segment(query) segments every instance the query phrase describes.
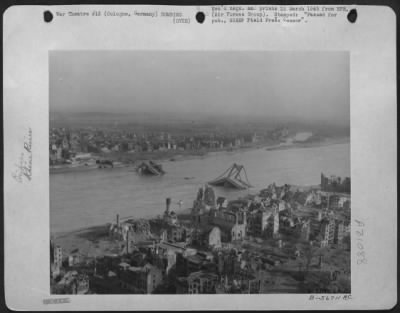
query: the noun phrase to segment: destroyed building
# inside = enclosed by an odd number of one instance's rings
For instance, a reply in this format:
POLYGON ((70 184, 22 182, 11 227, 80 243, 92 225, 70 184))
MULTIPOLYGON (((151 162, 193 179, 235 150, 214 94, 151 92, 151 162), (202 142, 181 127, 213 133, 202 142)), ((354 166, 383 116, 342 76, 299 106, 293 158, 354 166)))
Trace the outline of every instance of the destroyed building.
POLYGON ((331 175, 330 177, 326 176, 322 173, 321 174, 321 191, 337 192, 350 193, 351 191, 351 181, 349 177, 342 178, 338 176, 331 175))

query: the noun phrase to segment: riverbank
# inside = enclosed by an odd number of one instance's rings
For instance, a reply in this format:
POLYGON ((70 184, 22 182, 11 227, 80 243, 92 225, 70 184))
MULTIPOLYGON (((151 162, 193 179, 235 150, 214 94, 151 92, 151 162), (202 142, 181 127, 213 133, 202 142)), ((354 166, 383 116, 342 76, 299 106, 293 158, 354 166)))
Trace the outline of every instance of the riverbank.
MULTIPOLYGON (((123 249, 124 243, 120 241, 111 239, 109 235, 109 230, 113 221, 102 224, 89 226, 73 230, 51 233, 51 237, 54 244, 61 246, 64 254, 68 255, 73 254, 78 254, 87 257, 100 257, 106 255, 118 255, 123 249)), ((176 210, 178 218, 182 225, 186 225, 190 224, 192 219, 191 212, 192 208, 186 208, 184 209, 176 210)), ((293 185, 289 187, 292 192, 299 190, 306 192, 311 189, 318 189, 320 185, 298 186, 293 185)), ((147 217, 137 218, 146 220, 154 225, 158 223, 160 216, 155 214, 147 217)), ((153 234, 144 238, 137 239, 149 242, 158 239, 158 236, 153 234)), ((136 218, 133 216, 127 216, 120 218, 120 222, 136 218)), ((309 215, 309 213, 299 212, 299 215, 309 215)), ((247 195, 251 198, 251 194, 247 195)))
POLYGON ((198 188, 226 171, 229 166, 234 163, 240 164, 245 167, 248 180, 253 187, 248 190, 240 190, 215 187, 216 195, 232 200, 263 189, 274 182, 278 185, 286 184, 300 186, 317 185, 320 181, 321 173, 349 177, 350 148, 348 144, 320 148, 296 149, 270 152, 260 149, 243 152, 226 152, 201 158, 172 162, 167 160, 163 165, 167 175, 151 176, 138 175, 133 167, 101 169, 93 171, 60 174, 50 176, 50 220, 52 232, 68 231, 100 224, 114 220, 117 213, 123 218, 134 215, 135 218, 146 218, 163 213, 165 206, 165 199, 169 197, 172 201, 172 209, 176 211, 191 206, 196 195, 198 188))
POLYGON ((131 167, 134 165, 132 164, 114 163, 113 167, 103 168, 99 168, 98 164, 94 165, 86 165, 84 164, 76 166, 67 166, 69 165, 61 166, 50 166, 50 174, 64 173, 73 172, 89 171, 94 170, 111 170, 114 168, 118 168, 131 167))
MULTIPOLYGON (((115 221, 110 220, 109 222, 103 224, 93 225, 71 230, 51 233, 51 237, 54 243, 61 246, 66 254, 71 254, 78 253, 87 257, 101 256, 109 254, 117 254, 122 250, 121 242, 110 239, 109 234, 110 225, 115 221)), ((184 208, 180 209, 174 209, 181 223, 184 224, 190 223, 192 218, 191 213, 192 208, 184 208)), ((143 217, 128 216, 120 217, 120 223, 130 219, 142 219, 150 221, 156 221, 160 219, 160 214, 150 214, 149 216, 143 217)), ((295 192, 298 190, 305 193, 311 189, 318 189, 320 185, 306 185, 302 186, 298 185, 290 185, 290 191, 295 192)), ((259 192, 250 193, 243 197, 239 197, 236 199, 251 198, 259 192)), ((152 240, 157 238, 150 237, 145 240, 152 240)))
MULTIPOLYGON (((74 230, 51 233, 51 237, 54 243, 61 246, 65 254, 67 255, 76 253, 88 257, 98 257, 113 254, 119 254, 122 248, 121 242, 110 239, 109 235, 109 231, 112 221, 104 224, 90 226, 74 230)), ((186 208, 176 212, 180 220, 185 221, 190 220, 191 216, 190 217, 191 208, 186 208)), ((152 216, 154 217, 142 218, 149 221, 153 220, 157 220, 158 216, 152 216)), ((122 222, 134 217, 126 217, 120 221, 122 222)), ((151 237, 146 239, 151 240, 151 237)))
MULTIPOLYGON (((171 161, 172 162, 176 161, 196 159, 219 153, 231 153, 241 151, 245 151, 264 148, 277 143, 264 143, 262 144, 251 144, 238 147, 228 148, 211 149, 189 150, 171 150, 147 152, 137 152, 133 153, 127 152, 93 153, 93 158, 112 160, 114 163, 114 168, 123 167, 132 167, 145 160, 151 160, 161 162, 171 161)), ((81 171, 98 169, 98 165, 87 165, 83 161, 81 166, 64 165, 50 166, 50 174, 81 171)))
MULTIPOLYGON (((297 142, 290 144, 276 144, 276 142, 269 142, 245 145, 238 147, 231 148, 213 149, 191 150, 172 150, 148 152, 131 153, 127 152, 113 152, 105 154, 93 154, 93 158, 108 159, 114 161, 114 168, 127 167, 134 167, 140 162, 144 160, 151 160, 160 162, 189 160, 207 157, 207 156, 248 151, 260 149, 265 149, 269 151, 302 148, 310 148, 350 142, 350 138, 347 137, 343 138, 326 138, 319 140, 308 142, 297 142)), ((84 163, 80 166, 64 166, 50 167, 50 174, 83 171, 98 169, 98 166, 90 165, 85 165, 84 163)))
POLYGON ((282 150, 301 148, 310 148, 326 146, 338 144, 341 144, 350 143, 350 138, 348 137, 341 137, 339 138, 325 138, 322 140, 315 141, 295 142, 288 144, 282 144, 271 146, 266 148, 267 151, 282 150))

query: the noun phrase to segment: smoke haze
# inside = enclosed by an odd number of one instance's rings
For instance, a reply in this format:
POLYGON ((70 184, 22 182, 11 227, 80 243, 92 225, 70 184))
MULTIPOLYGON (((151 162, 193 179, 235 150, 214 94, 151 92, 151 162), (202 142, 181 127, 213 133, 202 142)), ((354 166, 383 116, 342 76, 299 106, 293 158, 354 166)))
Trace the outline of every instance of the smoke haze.
POLYGON ((217 51, 213 52, 193 51, 52 51, 50 55, 50 111, 71 113, 88 112, 100 112, 121 114, 142 113, 193 116, 231 117, 321 123, 349 127, 350 117, 349 54, 345 52, 325 52, 267 51, 263 52, 247 51, 217 51))

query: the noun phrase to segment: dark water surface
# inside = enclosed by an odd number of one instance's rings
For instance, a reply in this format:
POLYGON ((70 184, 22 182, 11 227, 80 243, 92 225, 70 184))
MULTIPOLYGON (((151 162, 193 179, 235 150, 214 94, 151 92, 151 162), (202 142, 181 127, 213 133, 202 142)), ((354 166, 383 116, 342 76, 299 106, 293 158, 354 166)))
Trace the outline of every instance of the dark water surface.
MULTIPOLYGON (((140 176, 131 168, 121 168, 50 174, 50 210, 51 232, 67 231, 113 221, 118 212, 122 218, 127 216, 142 217, 156 216, 163 213, 165 206, 165 198, 172 198, 173 209, 179 210, 178 201, 183 200, 182 209, 191 207, 199 187, 218 176, 234 163, 244 164, 250 183, 254 186, 250 192, 256 192, 274 182, 280 185, 286 183, 296 185, 315 185, 320 183, 320 176, 321 172, 343 176, 350 176, 350 143, 316 147, 268 151, 264 149, 230 152, 222 152, 210 154, 205 157, 174 161, 166 161, 162 163, 166 173, 163 177, 152 177, 140 176)), ((215 188, 217 196, 225 196, 232 199, 249 192, 245 191, 228 191, 221 188, 215 188)))

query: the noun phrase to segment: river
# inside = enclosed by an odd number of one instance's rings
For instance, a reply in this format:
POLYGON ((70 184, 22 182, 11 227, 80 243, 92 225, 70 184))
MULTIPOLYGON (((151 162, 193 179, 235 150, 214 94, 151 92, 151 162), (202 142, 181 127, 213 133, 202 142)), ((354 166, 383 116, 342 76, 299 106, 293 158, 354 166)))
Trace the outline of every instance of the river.
POLYGON ((245 167, 249 181, 253 187, 248 191, 225 190, 219 187, 215 188, 217 196, 225 196, 230 200, 249 192, 256 192, 274 182, 279 185, 283 184, 304 185, 316 185, 320 183, 320 172, 342 176, 350 176, 350 143, 344 143, 325 146, 268 151, 263 149, 211 153, 203 157, 173 161, 166 161, 162 162, 166 174, 161 177, 140 176, 130 167, 109 169, 80 171, 54 174, 50 174, 50 226, 51 232, 60 232, 73 230, 114 221, 117 213, 122 217, 150 217, 162 214, 165 208, 165 198, 170 197, 172 201, 172 209, 179 211, 178 201, 182 200, 181 210, 191 207, 199 187, 218 176, 234 163, 241 164, 245 167))

